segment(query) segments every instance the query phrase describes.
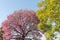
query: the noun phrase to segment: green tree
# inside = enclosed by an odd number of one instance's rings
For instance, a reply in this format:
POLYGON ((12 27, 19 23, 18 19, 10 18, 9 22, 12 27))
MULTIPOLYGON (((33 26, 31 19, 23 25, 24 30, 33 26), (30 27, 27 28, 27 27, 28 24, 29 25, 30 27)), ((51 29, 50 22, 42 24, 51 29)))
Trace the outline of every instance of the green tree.
POLYGON ((59 28, 60 30, 60 0, 44 0, 38 3, 39 11, 38 9, 36 15, 40 21, 39 25, 38 23, 38 27, 46 36, 46 40, 53 40, 54 34, 54 32, 58 31, 59 32, 60 32, 59 28))
POLYGON ((0 27, 0 40, 2 40, 2 31, 0 27))

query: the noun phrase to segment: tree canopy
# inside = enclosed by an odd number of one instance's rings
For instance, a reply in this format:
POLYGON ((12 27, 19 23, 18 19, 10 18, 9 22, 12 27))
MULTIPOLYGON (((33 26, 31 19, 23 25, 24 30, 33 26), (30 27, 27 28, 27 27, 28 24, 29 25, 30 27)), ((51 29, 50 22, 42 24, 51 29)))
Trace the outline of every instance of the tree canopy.
POLYGON ((39 11, 38 9, 36 15, 40 21, 39 25, 38 23, 38 28, 45 34, 47 39, 45 40, 53 40, 54 34, 54 32, 58 31, 59 33, 60 31, 60 0, 44 0, 38 3, 39 11))
POLYGON ((41 32, 36 28, 38 27, 36 27, 39 22, 39 21, 36 16, 35 14, 37 13, 31 10, 18 10, 20 11, 16 11, 12 14, 8 16, 6 20, 2 23, 2 31, 4 32, 3 35, 3 40, 15 40, 13 39, 20 40, 26 40, 24 39, 28 40, 25 38, 30 38, 30 40, 32 39, 36 40, 40 40, 41 35, 42 37, 41 32))
POLYGON ((0 28, 0 40, 3 40, 2 35, 2 28, 0 28))

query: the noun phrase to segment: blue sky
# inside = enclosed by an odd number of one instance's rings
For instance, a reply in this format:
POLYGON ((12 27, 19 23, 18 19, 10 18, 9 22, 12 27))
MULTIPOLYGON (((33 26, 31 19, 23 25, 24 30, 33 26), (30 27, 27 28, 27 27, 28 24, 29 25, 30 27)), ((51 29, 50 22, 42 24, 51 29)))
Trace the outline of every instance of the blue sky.
POLYGON ((38 9, 37 4, 39 1, 42 1, 40 0, 0 0, 0 26, 1 24, 7 17, 7 16, 16 10, 25 9, 37 10, 38 9))

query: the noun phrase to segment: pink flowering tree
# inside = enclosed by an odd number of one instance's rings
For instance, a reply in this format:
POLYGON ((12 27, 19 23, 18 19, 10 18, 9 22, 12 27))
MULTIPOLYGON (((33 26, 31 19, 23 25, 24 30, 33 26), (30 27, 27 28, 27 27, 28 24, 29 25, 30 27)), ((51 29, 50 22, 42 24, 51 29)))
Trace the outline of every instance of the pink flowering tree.
POLYGON ((41 32, 36 28, 38 27, 36 27, 39 22, 39 21, 36 16, 35 17, 36 12, 31 10, 18 10, 20 11, 16 11, 12 14, 7 17, 7 21, 6 19, 2 24, 3 38, 3 40, 32 40, 32 39, 36 40, 40 40, 41 36, 42 38, 41 32))

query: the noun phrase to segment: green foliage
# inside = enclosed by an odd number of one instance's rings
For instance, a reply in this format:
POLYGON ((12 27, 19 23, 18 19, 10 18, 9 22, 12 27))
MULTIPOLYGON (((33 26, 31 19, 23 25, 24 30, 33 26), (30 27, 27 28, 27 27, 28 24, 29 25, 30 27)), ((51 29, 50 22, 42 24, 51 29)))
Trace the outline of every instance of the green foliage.
POLYGON ((2 40, 2 31, 0 27, 0 40, 2 40))
POLYGON ((60 29, 60 0, 45 0, 39 3, 38 3, 38 6, 41 9, 37 10, 36 16, 38 17, 38 19, 40 20, 40 23, 38 24, 38 27, 41 31, 45 33, 47 39, 46 40, 54 40, 52 39, 53 38, 53 34, 56 31, 60 32, 59 28, 60 29), (54 23, 54 24, 53 23, 54 23), (58 30, 59 30, 59 31, 58 30))

